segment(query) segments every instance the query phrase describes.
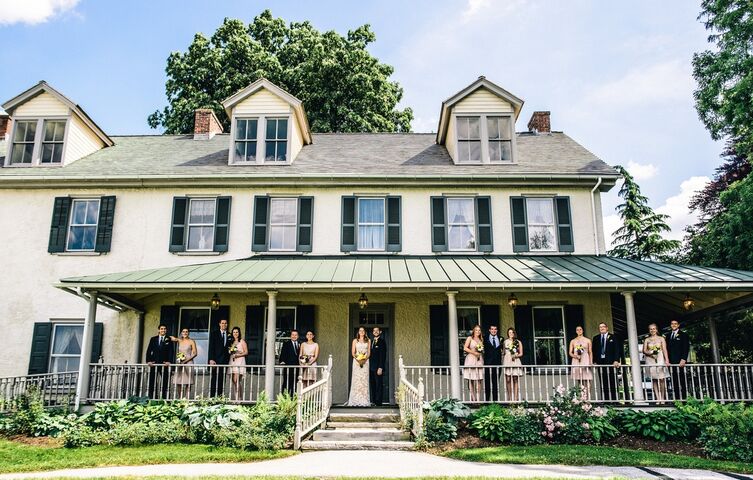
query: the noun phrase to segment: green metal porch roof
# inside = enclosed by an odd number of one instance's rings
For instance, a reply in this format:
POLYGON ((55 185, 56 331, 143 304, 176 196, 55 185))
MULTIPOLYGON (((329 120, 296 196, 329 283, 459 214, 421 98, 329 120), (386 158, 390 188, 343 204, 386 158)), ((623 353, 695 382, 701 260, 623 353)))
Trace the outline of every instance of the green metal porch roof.
POLYGON ((684 290, 753 291, 753 272, 628 260, 605 256, 585 255, 454 255, 420 256, 400 255, 284 256, 261 255, 244 259, 126 272, 64 278, 56 286, 60 288, 76 287, 104 291, 121 291, 226 289, 231 290, 253 289, 378 288, 471 288, 480 289, 559 290, 566 289, 589 290, 606 290, 629 289, 651 291, 684 290))

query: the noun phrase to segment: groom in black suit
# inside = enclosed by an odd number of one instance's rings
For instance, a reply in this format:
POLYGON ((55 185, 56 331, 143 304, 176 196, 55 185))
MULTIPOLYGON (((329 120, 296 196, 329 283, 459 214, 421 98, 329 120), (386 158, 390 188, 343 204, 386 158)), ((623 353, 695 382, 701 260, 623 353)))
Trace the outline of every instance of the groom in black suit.
POLYGON ((384 379, 386 372, 387 350, 387 345, 385 340, 381 335, 382 333, 380 327, 374 327, 372 331, 373 338, 371 348, 371 355, 369 363, 369 378, 371 402, 377 406, 381 406, 383 402, 383 391, 384 379))
POLYGON ((687 395, 687 382, 685 368, 689 356, 690 344, 688 335, 684 332, 680 332, 680 325, 679 321, 674 319, 670 321, 671 331, 665 335, 665 339, 667 346, 667 352, 669 359, 672 381, 672 387, 674 400, 685 400, 687 395))
MULTIPOLYGON (((296 330, 292 330, 290 340, 285 341, 282 345, 279 357, 279 364, 293 367, 299 365, 299 356, 300 351, 299 332, 296 330)), ((297 376, 298 368, 285 368, 283 371, 283 390, 291 396, 295 394, 297 383, 297 376)))
POLYGON ((618 368, 623 362, 623 351, 622 344, 615 335, 609 333, 607 324, 602 321, 599 325, 599 334, 593 337, 592 342, 592 350, 594 357, 594 363, 598 365, 611 365, 616 368, 601 367, 596 369, 598 370, 603 400, 617 400, 617 380, 618 368))
MULTIPOLYGON (((491 325, 487 334, 484 338, 484 350, 483 354, 484 360, 484 365, 494 366, 501 365, 502 361, 502 342, 498 335, 498 329, 497 325, 491 325)), ((500 368, 485 368, 484 371, 485 380, 484 384, 485 388, 485 397, 487 401, 492 401, 497 402, 499 395, 499 389, 498 385, 500 373, 500 368)))
POLYGON ((167 326, 161 323, 158 330, 158 335, 151 337, 146 350, 146 362, 149 366, 148 393, 149 399, 154 399, 155 388, 158 376, 161 380, 161 398, 167 398, 169 383, 169 367, 175 355, 174 344, 171 339, 167 334, 167 326))
POLYGON ((209 396, 213 397, 224 395, 224 381, 226 369, 221 367, 229 364, 230 356, 229 348, 232 346, 233 340, 227 329, 228 323, 228 319, 221 319, 219 322, 219 332, 210 333, 208 352, 208 357, 210 366, 217 366, 220 368, 214 368, 210 367, 210 389, 209 396))

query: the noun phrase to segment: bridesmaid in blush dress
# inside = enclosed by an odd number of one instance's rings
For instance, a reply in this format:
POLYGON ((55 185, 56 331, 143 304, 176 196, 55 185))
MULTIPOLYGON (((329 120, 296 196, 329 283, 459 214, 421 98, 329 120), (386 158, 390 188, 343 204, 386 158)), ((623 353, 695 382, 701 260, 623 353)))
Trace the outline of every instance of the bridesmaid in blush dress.
POLYGON ((190 391, 193 384, 193 359, 198 355, 198 350, 195 342, 190 336, 188 328, 183 328, 180 334, 180 338, 170 337, 173 342, 177 342, 178 346, 177 361, 178 365, 175 370, 175 375, 173 378, 173 382, 176 387, 176 396, 182 399, 186 399, 190 397, 190 391))
POLYGON ((306 332, 306 342, 301 345, 299 363, 303 367, 301 372, 303 387, 305 388, 317 381, 317 368, 309 368, 317 366, 317 359, 319 355, 319 345, 314 341, 315 335, 313 331, 310 330, 306 332))
POLYGON ((663 404, 667 398, 667 389, 666 380, 670 375, 667 366, 669 364, 668 351, 665 338, 659 334, 657 325, 653 323, 649 325, 649 336, 644 340, 643 347, 645 362, 648 367, 648 372, 652 382, 652 387, 654 398, 659 404, 663 404))
POLYGON ((519 381, 524 372, 522 366, 521 358, 523 355, 523 347, 522 343, 518 338, 515 328, 508 328, 507 333, 507 337, 503 343, 503 347, 504 355, 502 361, 506 385, 506 393, 508 401, 520 401, 520 388, 519 381))
POLYGON ((246 360, 245 358, 248 353, 247 345, 241 334, 240 327, 233 327, 232 332, 233 344, 229 347, 230 351, 230 372, 232 376, 232 382, 231 397, 238 402, 241 398, 241 380, 245 373, 246 360))
POLYGON ((569 355, 571 358, 571 378, 577 382, 581 386, 583 398, 588 400, 590 392, 590 385, 593 377, 593 373, 591 369, 592 345, 590 339, 584 336, 584 330, 582 326, 576 326, 576 337, 570 341, 569 348, 569 355))
POLYGON ((482 400, 483 382, 484 375, 483 368, 471 368, 474 367, 483 367, 484 363, 483 356, 483 341, 481 327, 475 324, 472 331, 472 335, 467 338, 464 345, 465 358, 463 372, 463 378, 468 380, 470 392, 470 402, 477 402, 482 400))

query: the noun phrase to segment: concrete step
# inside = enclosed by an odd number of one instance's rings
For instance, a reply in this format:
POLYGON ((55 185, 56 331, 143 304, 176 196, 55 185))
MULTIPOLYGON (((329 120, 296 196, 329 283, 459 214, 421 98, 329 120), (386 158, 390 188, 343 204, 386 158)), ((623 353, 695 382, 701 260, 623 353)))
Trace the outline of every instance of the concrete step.
POLYGON ((398 429, 381 429, 359 428, 342 428, 331 430, 327 429, 323 430, 316 430, 313 434, 312 439, 317 442, 321 441, 325 442, 332 441, 357 441, 362 442, 379 441, 383 442, 388 441, 409 441, 410 437, 409 433, 398 429))
POLYGON ((301 450, 393 450, 412 450, 415 443, 408 441, 318 441, 308 440, 301 443, 301 450))
POLYGON ((356 421, 340 422, 336 422, 328 421, 326 425, 328 429, 350 428, 354 428, 393 429, 400 429, 400 422, 360 422, 356 421))
POLYGON ((333 412, 331 411, 327 422, 357 422, 361 423, 365 422, 388 423, 394 423, 399 422, 399 413, 349 413, 333 412))

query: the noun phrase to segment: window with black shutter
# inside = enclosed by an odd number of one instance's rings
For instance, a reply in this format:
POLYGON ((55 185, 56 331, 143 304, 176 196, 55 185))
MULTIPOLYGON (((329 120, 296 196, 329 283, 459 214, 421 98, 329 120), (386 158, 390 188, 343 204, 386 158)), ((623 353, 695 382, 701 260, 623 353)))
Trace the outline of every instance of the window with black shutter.
POLYGON ((252 250, 258 252, 312 252, 313 218, 313 197, 280 197, 256 196, 254 202, 252 242, 252 250))
POLYGON ((432 251, 439 252, 443 251, 466 252, 493 252, 491 198, 487 196, 479 197, 431 197, 432 251))
MULTIPOLYGON (((33 374, 73 372, 77 372, 80 366, 84 323, 46 322, 39 322, 34 324, 31 342, 31 347, 28 374, 33 374)), ((92 338, 92 349, 89 363, 96 363, 102 354, 103 324, 98 322, 94 326, 92 338)))
POLYGON ((105 253, 110 251, 114 220, 115 200, 114 196, 92 197, 81 198, 61 197, 55 198, 47 252, 53 253, 72 252, 90 252, 105 253))
POLYGON ((556 197, 535 197, 511 197, 511 214, 513 241, 513 252, 574 252, 574 245, 570 204, 570 200, 568 196, 556 197))
POLYGON ((227 252, 229 245, 229 227, 231 211, 231 197, 223 196, 219 197, 174 197, 170 236, 169 252, 227 252))
POLYGON ((401 251, 401 242, 402 238, 401 227, 401 196, 373 197, 342 196, 341 251, 346 252, 356 251, 363 252, 372 252, 387 251, 394 252, 401 251))

